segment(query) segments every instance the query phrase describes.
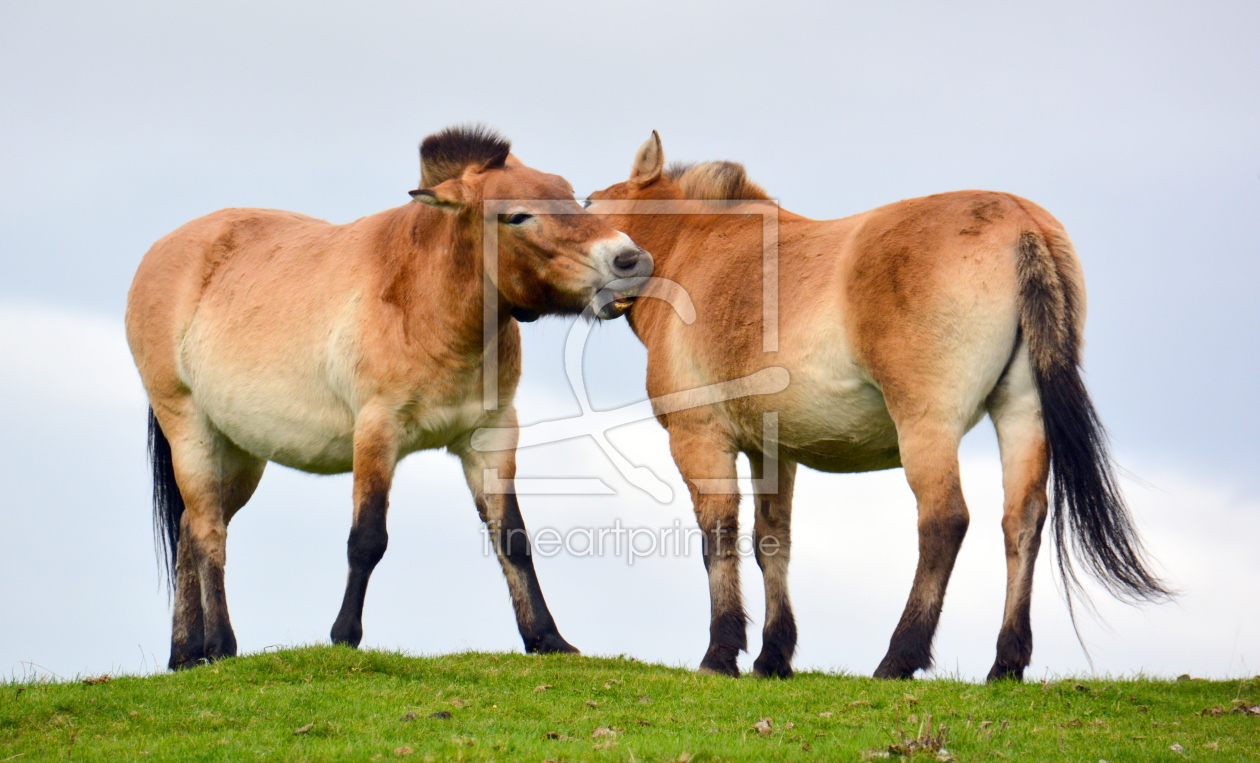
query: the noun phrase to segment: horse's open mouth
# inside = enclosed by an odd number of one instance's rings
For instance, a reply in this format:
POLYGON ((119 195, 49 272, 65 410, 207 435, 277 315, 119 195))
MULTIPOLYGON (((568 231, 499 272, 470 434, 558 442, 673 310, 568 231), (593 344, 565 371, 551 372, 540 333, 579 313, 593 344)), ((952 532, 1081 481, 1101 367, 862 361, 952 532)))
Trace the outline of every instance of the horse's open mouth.
POLYGON ((596 317, 603 320, 614 319, 623 315, 630 309, 647 279, 646 277, 633 277, 613 281, 600 288, 594 298, 591 306, 596 317))

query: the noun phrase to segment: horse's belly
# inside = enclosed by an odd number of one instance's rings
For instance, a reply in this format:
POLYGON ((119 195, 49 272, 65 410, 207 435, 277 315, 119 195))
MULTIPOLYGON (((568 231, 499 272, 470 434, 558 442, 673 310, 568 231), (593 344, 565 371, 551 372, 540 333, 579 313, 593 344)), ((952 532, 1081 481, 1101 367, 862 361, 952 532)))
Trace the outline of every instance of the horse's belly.
MULTIPOLYGON (((189 348, 182 371, 198 407, 222 433, 251 455, 304 471, 331 474, 353 470, 353 440, 358 410, 354 404, 353 375, 334 360, 345 353, 281 353, 283 364, 256 358, 251 362, 203 347, 189 348)), ((479 425, 484 419, 479 385, 468 385, 467 393, 417 407, 398 422, 398 456, 419 450, 446 447, 479 425)))
POLYGON ((352 390, 335 388, 338 375, 330 373, 327 348, 315 342, 274 343, 268 347, 257 341, 229 341, 229 333, 206 331, 195 323, 181 346, 180 373, 200 411, 230 440, 251 455, 304 471, 329 474, 349 471, 352 467, 355 412, 349 402, 352 390))
POLYGON ((304 471, 329 474, 350 471, 353 463, 354 413, 342 402, 314 385, 252 383, 234 385, 206 385, 206 391, 201 394, 193 393, 198 405, 218 429, 244 450, 258 457, 304 471))
POLYGON ((806 368, 792 374, 792 384, 783 396, 784 405, 778 408, 780 455, 815 469, 830 472, 855 472, 893 468, 901 466, 896 429, 880 390, 860 373, 813 374, 806 368))

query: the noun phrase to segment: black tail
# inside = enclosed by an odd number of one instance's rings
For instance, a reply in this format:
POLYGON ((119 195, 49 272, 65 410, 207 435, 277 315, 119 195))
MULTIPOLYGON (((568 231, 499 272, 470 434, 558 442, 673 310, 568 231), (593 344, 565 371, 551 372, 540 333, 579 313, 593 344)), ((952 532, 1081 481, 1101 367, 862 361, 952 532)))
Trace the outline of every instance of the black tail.
POLYGON ((153 514, 154 532, 160 565, 164 567, 170 588, 174 590, 181 520, 185 507, 175 476, 170 445, 150 406, 148 420, 148 450, 153 476, 153 514))
POLYGON ((1018 265, 1021 293, 1021 330, 1027 341, 1040 399, 1050 461, 1051 503, 1050 517, 1058 564, 1070 608, 1072 591, 1083 594, 1073 563, 1081 563, 1111 594, 1129 602, 1165 600, 1172 594, 1148 569, 1145 554, 1117 484, 1108 451, 1106 435, 1080 375, 1080 357, 1082 310, 1078 264, 1068 239, 1059 231, 1022 234, 1019 244, 1018 265))

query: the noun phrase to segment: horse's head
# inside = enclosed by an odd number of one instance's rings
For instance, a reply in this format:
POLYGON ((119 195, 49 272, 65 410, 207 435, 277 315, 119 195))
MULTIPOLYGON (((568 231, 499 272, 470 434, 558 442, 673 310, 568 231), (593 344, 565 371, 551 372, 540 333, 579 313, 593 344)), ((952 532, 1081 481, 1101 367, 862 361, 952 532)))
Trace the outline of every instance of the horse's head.
POLYGON ((497 240, 492 278, 517 320, 533 320, 544 314, 578 313, 590 306, 596 316, 607 320, 625 313, 640 286, 652 272, 652 257, 605 220, 586 211, 574 198, 573 188, 564 178, 527 167, 510 154, 510 144, 497 134, 480 127, 456 127, 430 136, 421 144, 422 188, 411 193, 416 201, 462 216, 476 237, 497 240))
POLYGON ((691 164, 675 162, 666 168, 663 148, 658 133, 654 130, 651 136, 637 151, 629 179, 590 194, 588 211, 603 216, 617 229, 650 232, 655 228, 675 228, 678 222, 676 215, 696 215, 712 211, 715 205, 726 206, 751 201, 769 201, 769 197, 760 186, 748 179, 743 166, 735 162, 715 161, 691 164), (639 202, 657 202, 635 213, 629 207, 611 202, 639 202))
POLYGON ((617 206, 599 203, 605 201, 633 201, 648 200, 659 201, 680 200, 686 198, 671 173, 665 171, 665 158, 659 134, 654 130, 649 138, 637 151, 629 179, 589 195, 590 204, 588 208, 592 213, 621 217, 612 211, 617 206))
POLYGON ((655 253, 658 274, 663 274, 664 262, 678 241, 680 233, 704 220, 713 222, 713 213, 731 212, 738 206, 746 206, 748 215, 765 214, 767 201, 772 202, 765 190, 748 178, 743 166, 732 161, 708 161, 688 165, 678 161, 665 167, 665 152, 655 130, 635 155, 628 179, 591 194, 587 210, 607 220, 616 230, 624 230, 655 253))

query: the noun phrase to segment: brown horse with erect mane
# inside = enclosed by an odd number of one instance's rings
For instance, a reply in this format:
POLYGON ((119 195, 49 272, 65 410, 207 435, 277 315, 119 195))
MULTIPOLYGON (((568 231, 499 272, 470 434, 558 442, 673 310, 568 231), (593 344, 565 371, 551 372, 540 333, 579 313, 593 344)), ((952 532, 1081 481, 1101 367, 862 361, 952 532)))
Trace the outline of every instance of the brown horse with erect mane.
POLYGON ((702 528, 711 602, 710 643, 700 670, 738 676, 737 656, 747 645, 738 571, 738 490, 721 487, 735 484, 737 453, 750 459, 755 488, 754 553, 764 576, 766 605, 762 649, 753 666, 758 675, 789 677, 797 635, 787 587, 792 489, 797 463, 831 473, 903 468, 918 505, 919 561, 908 601, 875 676, 907 678, 932 665, 932 645, 948 580, 969 522, 959 478, 958 442, 987 412, 1000 443, 1005 499, 1002 523, 1007 561, 1006 604, 989 679, 1021 678, 1031 656, 1030 595, 1043 524, 1049 514, 1068 600, 1077 584, 1073 558, 1113 593, 1127 600, 1158 600, 1170 595, 1148 565, 1114 478, 1100 424, 1078 372, 1085 301, 1081 267, 1061 224, 1042 208, 1010 194, 968 190, 902 201, 843 219, 818 221, 780 210, 738 164, 722 161, 665 169, 663 149, 655 133, 638 151, 629 180, 591 195, 591 209, 654 253, 656 276, 627 314, 648 352, 647 390, 653 399, 740 379, 775 366, 789 372, 787 388, 681 409, 656 407, 702 528), (696 309, 690 325, 675 312, 657 283, 685 289, 696 309))
POLYGON ((237 653, 223 586, 227 524, 254 492, 268 460, 322 475, 352 471, 354 515, 348 542, 349 574, 343 602, 331 632, 332 642, 359 645, 367 580, 387 548, 386 511, 396 461, 412 451, 444 447, 460 458, 481 519, 489 526, 527 652, 576 652, 559 633, 540 590, 514 489, 515 440, 500 440, 495 450, 479 451, 469 441, 476 428, 493 427, 510 439, 517 418, 512 403, 521 363, 519 320, 590 310, 601 318, 617 317, 652 268, 651 258, 625 235, 580 207, 567 180, 524 166, 511 155, 508 141, 483 127, 462 127, 431 134, 421 145, 422 186, 409 203, 341 226, 287 211, 228 208, 189 223, 158 241, 142 260, 130 291, 126 315, 127 337, 151 403, 149 433, 154 475, 155 525, 175 591, 170 668, 177 669, 237 653))

